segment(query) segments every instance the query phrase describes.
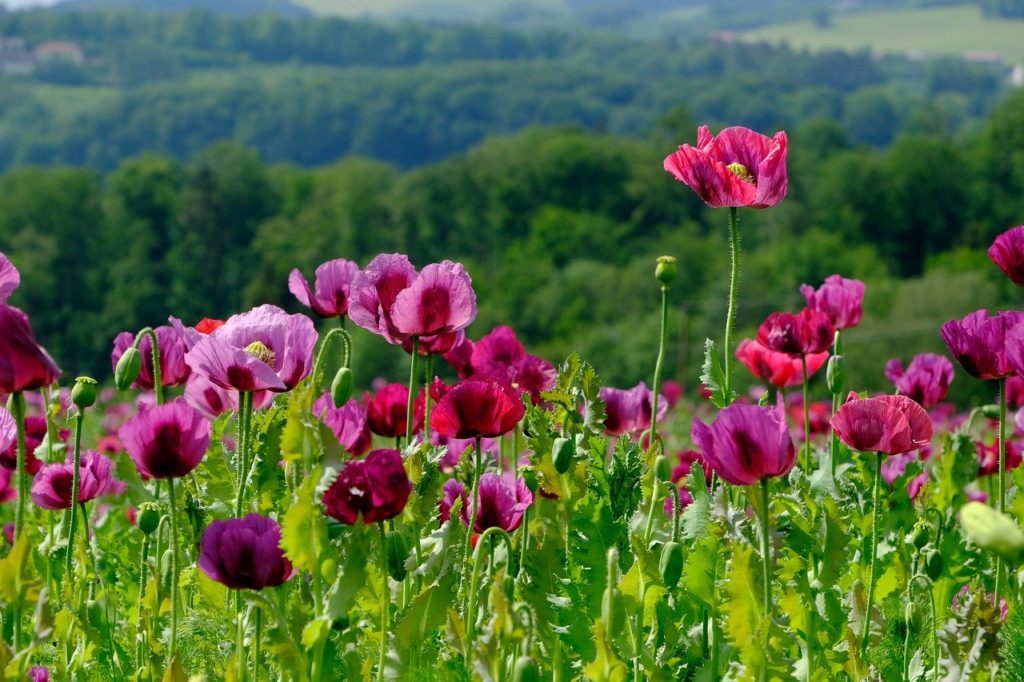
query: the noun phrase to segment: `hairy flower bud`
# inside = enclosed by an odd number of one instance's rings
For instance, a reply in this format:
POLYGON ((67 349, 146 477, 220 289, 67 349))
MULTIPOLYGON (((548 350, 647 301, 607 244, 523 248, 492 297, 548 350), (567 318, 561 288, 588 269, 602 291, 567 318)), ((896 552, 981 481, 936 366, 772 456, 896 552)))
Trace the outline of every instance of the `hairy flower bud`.
POLYGON ((353 372, 347 367, 341 367, 337 372, 331 384, 331 394, 333 403, 336 408, 342 407, 351 397, 353 390, 353 372))
POLYGON ((659 564, 659 569, 664 585, 670 590, 674 589, 678 584, 682 572, 683 564, 683 554, 681 545, 677 542, 671 541, 662 546, 659 564))
POLYGON ((540 682, 541 677, 539 664, 535 658, 523 655, 516 660, 514 669, 513 682, 540 682))
POLYGON ((969 502, 961 508, 959 515, 960 523, 967 537, 981 549, 992 552, 1014 565, 1020 564, 1024 557, 1024 532, 1013 519, 980 502, 969 502))
POLYGON ((155 502, 145 502, 140 505, 137 514, 137 526, 145 535, 149 535, 156 531, 159 525, 161 515, 159 507, 155 502))
POLYGON ((827 383, 830 391, 833 395, 841 395, 845 389, 846 371, 846 358, 842 355, 834 355, 829 358, 827 365, 826 372, 827 383))
POLYGON ((552 457, 556 471, 561 474, 567 473, 572 463, 574 446, 572 440, 560 437, 554 440, 552 448, 552 457))
POLYGON ((132 346, 125 351, 117 363, 114 374, 114 379, 115 387, 119 390, 127 390, 138 377, 141 370, 141 354, 137 348, 132 346))

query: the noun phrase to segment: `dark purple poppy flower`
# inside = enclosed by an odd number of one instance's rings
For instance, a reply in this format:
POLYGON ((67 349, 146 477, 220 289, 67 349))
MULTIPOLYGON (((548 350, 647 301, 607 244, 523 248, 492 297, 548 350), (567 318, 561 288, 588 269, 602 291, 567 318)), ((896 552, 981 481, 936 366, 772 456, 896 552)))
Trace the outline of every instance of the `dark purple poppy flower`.
POLYGON ((471 364, 475 372, 499 375, 504 375, 512 367, 527 357, 526 349, 518 339, 514 331, 509 326, 498 326, 474 343, 472 347, 471 364))
POLYGON ((1009 229, 998 236, 988 250, 988 256, 1014 283, 1020 286, 1024 286, 1024 224, 1009 229))
MULTIPOLYGON (((637 438, 651 426, 652 405, 654 401, 653 391, 648 389, 645 382, 641 382, 631 389, 623 389, 608 387, 600 388, 600 399, 604 401, 606 410, 605 431, 609 436, 617 436, 627 433, 637 438)), ((663 396, 658 397, 658 422, 662 421, 668 413, 668 400, 663 396)))
POLYGON ((327 318, 345 315, 349 309, 351 285, 359 270, 357 263, 344 259, 336 259, 325 262, 316 268, 315 275, 314 290, 310 289, 309 285, 299 269, 293 269, 288 280, 289 291, 304 305, 312 309, 318 317, 327 318))
POLYGON ((525 407, 513 389, 499 378, 475 375, 449 388, 438 382, 431 386, 432 395, 439 389, 437 396, 438 403, 431 415, 431 428, 444 435, 453 438, 498 437, 510 432, 525 415, 525 407))
POLYGON ((990 380, 1005 378, 1016 372, 1013 355, 1020 361, 1015 365, 1024 368, 1024 348, 1021 348, 1024 335, 1020 325, 1024 320, 1024 313, 1015 311, 1003 312, 994 317, 989 317, 985 308, 970 314, 961 320, 951 320, 944 323, 939 334, 956 361, 970 374, 978 378, 990 380))
MULTIPOLYGON (((494 526, 511 533, 521 525, 526 509, 535 501, 533 495, 523 479, 513 480, 512 475, 487 472, 480 477, 477 499, 477 515, 473 529, 474 533, 481 533, 494 526)), ((462 497, 460 518, 464 526, 469 526, 472 508, 468 501, 468 494, 464 485, 456 480, 450 478, 444 485, 442 498, 439 504, 441 522, 449 521, 451 509, 456 498, 462 497)))
MULTIPOLYGON (((438 335, 419 337, 418 355, 422 357, 429 355, 444 355, 465 341, 465 331, 460 329, 454 332, 438 335)), ((413 341, 411 337, 403 341, 401 345, 407 353, 412 353, 413 341)))
POLYGON ((475 372, 472 364, 472 356, 475 346, 474 342, 468 338, 464 337, 462 341, 458 343, 447 352, 443 354, 444 359, 454 368, 460 379, 464 379, 470 376, 475 372))
POLYGON ((878 452, 890 455, 898 455, 925 447, 930 443, 933 427, 927 412, 915 401, 905 396, 882 395, 874 398, 850 400, 839 409, 830 422, 840 440, 852 449, 864 452, 878 452))
MULTIPOLYGON (((30 492, 32 501, 41 508, 55 510, 71 508, 72 502, 72 493, 74 469, 73 459, 65 462, 44 465, 36 475, 30 492)), ((111 460, 92 450, 85 450, 80 457, 78 502, 83 503, 94 499, 106 493, 113 481, 111 460)))
POLYGON ((345 524, 354 525, 361 519, 365 525, 393 518, 402 512, 413 487, 406 472, 398 450, 382 449, 371 451, 364 460, 350 460, 345 463, 338 477, 322 496, 327 515, 345 524))
POLYGON ((197 467, 210 445, 211 424, 198 412, 180 399, 167 404, 143 409, 121 427, 118 434, 140 474, 150 478, 178 478, 186 475, 197 467))
POLYGON ((757 340, 762 346, 774 351, 795 356, 826 352, 833 342, 835 330, 827 314, 806 307, 798 314, 779 312, 772 313, 758 329, 757 340))
POLYGON ((863 313, 863 303, 865 284, 861 281, 854 279, 847 279, 837 274, 829 276, 817 290, 806 284, 801 285, 800 292, 805 298, 809 308, 826 314, 836 329, 849 329, 860 323, 863 313))
POLYGON ((7 394, 33 390, 50 385, 57 381, 60 375, 60 370, 50 356, 37 342, 27 316, 21 310, 5 304, 0 304, 0 393, 7 394))
POLYGON ((361 455, 370 449, 372 437, 367 422, 367 410, 366 405, 357 400, 349 400, 339 408, 335 408, 330 393, 325 393, 313 403, 313 413, 321 418, 324 423, 332 431, 342 447, 349 453, 355 455, 361 455))
MULTIPOLYGON (((155 328, 160 354, 161 382, 163 386, 174 386, 184 384, 189 377, 191 371, 185 360, 186 347, 181 335, 172 327, 165 325, 155 328)), ((154 388, 152 344, 149 334, 143 336, 139 346, 139 351, 142 357, 141 367, 138 377, 132 385, 136 389, 149 390, 154 388)), ((133 345, 135 336, 126 330, 115 337, 113 350, 111 356, 112 369, 116 369, 117 363, 126 350, 133 345)))
POLYGON ((10 295, 20 286, 20 274, 16 267, 12 264, 5 254, 0 253, 0 304, 5 304, 10 295))
MULTIPOLYGON (((366 406, 366 419, 369 430, 378 435, 388 438, 406 437, 409 392, 406 384, 385 384, 373 395, 366 393, 364 399, 366 406)), ((419 390, 413 404, 413 434, 418 433, 423 427, 425 408, 425 394, 419 390)))
POLYGON ((691 434, 700 451, 705 463, 725 481, 733 485, 752 485, 767 478, 783 476, 789 473, 796 461, 796 451, 780 409, 740 404, 736 403, 722 410, 710 427, 698 419, 694 420, 691 434))
POLYGON ((900 394, 908 396, 926 408, 931 407, 945 399, 954 376, 953 364, 945 357, 932 353, 922 353, 915 356, 908 367, 904 370, 902 363, 899 359, 890 359, 885 368, 885 376, 893 383, 900 394))
POLYGON ((280 547, 281 537, 281 527, 277 522, 265 516, 253 513, 241 518, 213 521, 204 531, 201 542, 198 566, 209 578, 232 589, 246 589, 259 590, 269 587, 277 587, 292 577, 294 572, 291 564, 280 547))
POLYGON ((197 340, 184 357, 193 371, 204 375, 213 383, 223 388, 244 391, 270 390, 276 392, 291 390, 310 372, 312 361, 311 354, 318 338, 312 320, 301 314, 290 315, 276 306, 263 305, 241 314, 233 316, 209 334, 197 340))

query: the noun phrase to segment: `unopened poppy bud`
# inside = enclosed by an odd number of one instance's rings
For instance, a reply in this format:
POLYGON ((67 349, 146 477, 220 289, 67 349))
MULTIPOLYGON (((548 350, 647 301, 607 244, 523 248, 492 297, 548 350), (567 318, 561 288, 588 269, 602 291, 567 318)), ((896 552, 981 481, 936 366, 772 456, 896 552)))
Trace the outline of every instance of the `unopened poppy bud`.
POLYGON ((73 403, 81 411, 95 404, 97 397, 97 381, 90 377, 82 376, 77 378, 74 386, 71 392, 71 398, 73 403))
POLYGON ((927 529, 922 526, 915 526, 911 533, 907 535, 906 542, 914 546, 916 549, 921 550, 928 543, 929 537, 927 529))
POLYGON ((833 395, 841 395, 845 388, 846 372, 846 361, 844 356, 840 355, 833 355, 828 360, 826 372, 827 383, 830 391, 833 395))
POLYGON ((335 519, 331 518, 327 518, 327 528, 328 538, 332 540, 339 538, 343 530, 343 525, 335 519))
POLYGON ((24 419, 27 410, 25 398, 21 392, 15 392, 10 395, 8 400, 7 409, 15 419, 24 419))
POLYGON ((683 564, 683 554, 681 545, 677 542, 671 541, 662 546, 659 569, 664 585, 670 590, 674 589, 678 584, 682 572, 683 564))
POLYGON ((519 471, 527 487, 532 493, 536 493, 539 487, 539 483, 536 472, 532 467, 525 467, 519 471))
POLYGON ((336 408, 342 407, 351 397, 353 390, 353 372, 347 367, 342 367, 337 372, 331 384, 331 394, 333 403, 336 408))
POLYGON ((160 512, 159 507, 156 503, 150 502, 144 502, 139 506, 136 518, 138 527, 145 535, 149 535, 156 531, 159 525, 160 519, 160 512))
POLYGON ((665 285, 671 284, 677 277, 677 261, 675 257, 669 256, 659 256, 657 262, 655 272, 656 279, 660 282, 665 285))
POLYGON ((1000 414, 1000 410, 998 405, 992 404, 981 406, 980 410, 983 415, 984 416, 989 419, 998 419, 1000 414))
POLYGON ((925 554, 924 566, 926 575, 933 581, 938 580, 941 576, 943 571, 944 565, 943 557, 938 550, 932 549, 925 554))
POLYGON ((320 565, 320 573, 323 580, 331 582, 335 579, 337 570, 337 561, 330 557, 323 559, 320 565))
POLYGON ((625 623, 625 609, 621 592, 616 587, 608 586, 604 591, 602 599, 602 619, 605 623, 607 631, 613 633, 620 631, 625 623))
POLYGON ((540 682, 541 678, 539 665, 536 659, 530 656, 521 656, 515 661, 513 680, 515 682, 540 682))
POLYGON ((905 608, 904 615, 905 626, 912 631, 916 631, 920 629, 921 621, 920 615, 918 610, 913 602, 908 602, 905 608))
POLYGON ((959 515, 960 523, 967 537, 981 549, 992 552, 1014 565, 1019 564, 1024 558, 1024 532, 1011 518, 980 502, 969 502, 961 508, 959 515))
POLYGON ((671 480, 671 474, 672 468, 667 458, 663 455, 658 455, 654 464, 654 472, 658 481, 667 482, 671 480))
POLYGON ((408 546, 403 536, 399 532, 391 531, 385 535, 387 562, 387 569, 390 576, 397 582, 401 582, 406 576, 407 572, 405 566, 405 561, 408 555, 408 546))
POLYGON ((133 346, 127 349, 119 359, 115 368, 114 377, 115 387, 119 390, 126 390, 133 384, 138 377, 141 370, 141 354, 138 349, 133 346))
POLYGON ((569 439, 560 437, 555 439, 552 448, 552 457, 556 471, 561 474, 567 473, 571 465, 573 457, 573 442, 569 439))
POLYGON ((347 615, 343 615, 333 620, 331 626, 333 630, 341 632, 347 630, 350 624, 350 621, 347 615))

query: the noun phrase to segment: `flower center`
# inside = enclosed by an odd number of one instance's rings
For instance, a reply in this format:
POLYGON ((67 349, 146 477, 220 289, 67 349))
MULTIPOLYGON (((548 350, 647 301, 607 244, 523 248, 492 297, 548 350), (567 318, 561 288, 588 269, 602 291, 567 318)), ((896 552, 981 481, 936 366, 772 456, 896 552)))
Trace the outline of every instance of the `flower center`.
POLYGON ((756 185, 756 179, 745 166, 735 161, 727 166, 728 169, 742 180, 751 184, 756 185))
POLYGON ((244 348, 245 352, 256 359, 272 367, 275 360, 275 355, 272 350, 260 341, 254 341, 244 348))

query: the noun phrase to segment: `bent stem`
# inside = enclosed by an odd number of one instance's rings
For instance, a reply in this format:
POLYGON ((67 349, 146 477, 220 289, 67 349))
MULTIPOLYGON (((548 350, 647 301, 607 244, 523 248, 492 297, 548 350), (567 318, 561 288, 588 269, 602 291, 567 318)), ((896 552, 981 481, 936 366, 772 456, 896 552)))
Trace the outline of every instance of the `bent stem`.
POLYGON ((408 393, 406 423, 405 437, 407 447, 412 444, 413 437, 414 413, 414 406, 417 382, 416 379, 416 368, 420 342, 418 336, 412 336, 412 348, 410 364, 410 376, 408 384, 408 393))
POLYGON ((133 347, 138 351, 142 338, 147 335, 150 336, 152 351, 152 372, 156 404, 161 406, 164 402, 164 394, 163 392, 159 345, 156 333, 151 327, 146 327, 139 331, 134 340, 133 347))
POLYGON ((726 396, 731 396, 732 384, 731 378, 732 338, 737 300, 737 291, 740 267, 740 244, 738 230, 738 213, 736 207, 730 207, 729 220, 731 266, 729 286, 729 295, 723 354, 724 358, 725 392, 726 396))
MULTIPOLYGON (((390 608, 390 594, 389 577, 385 569, 383 578, 384 584, 381 607, 381 642, 379 654, 377 677, 378 682, 383 682, 386 662, 390 608)), ((381 566, 386 569, 388 564, 387 547, 383 520, 378 525, 381 544, 381 566)))
POLYGON ((877 451, 874 472, 874 477, 872 491, 872 520, 871 529, 869 578, 867 602, 863 620, 861 638, 861 657, 865 656, 870 635, 870 628, 873 606, 875 586, 879 508, 879 494, 883 453, 877 451))
MULTIPOLYGON (((1006 395, 1006 379, 1002 377, 999 381, 999 431, 998 438, 999 444, 998 461, 997 508, 1000 513, 1004 513, 1005 503, 1005 479, 1006 457, 1006 431, 1005 427, 1007 406, 1006 395)), ((999 608, 1003 568, 1002 558, 997 555, 996 560, 995 573, 994 604, 999 608)))
POLYGON ((83 415, 80 410, 75 416, 75 439, 73 465, 73 472, 70 516, 66 554, 65 573, 66 578, 72 586, 74 581, 73 570, 73 560, 76 525, 76 515, 80 484, 80 453, 83 423, 83 415))
POLYGON ((348 367, 351 361, 352 345, 351 335, 342 327, 329 330, 323 338, 315 358, 311 375, 312 388, 309 407, 309 411, 312 412, 312 406, 318 396, 324 355, 331 342, 335 338, 340 338, 343 345, 343 359, 340 367, 348 367))
POLYGON ((474 556, 473 566, 469 590, 469 600, 466 626, 467 630, 466 649, 464 655, 467 675, 472 676, 472 668, 473 652, 476 633, 476 623, 477 591, 481 569, 482 560, 487 548, 491 548, 490 557, 493 561, 493 546, 497 536, 505 543, 507 554, 506 562, 510 562, 512 555, 512 546, 511 539, 505 531, 498 527, 492 527, 485 530, 478 539, 477 545, 474 556))

